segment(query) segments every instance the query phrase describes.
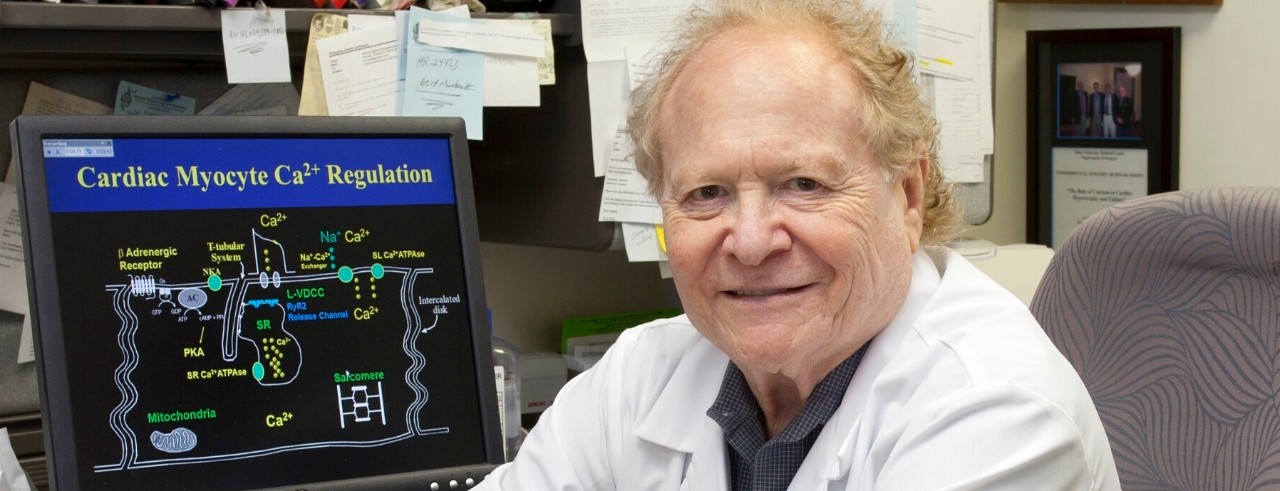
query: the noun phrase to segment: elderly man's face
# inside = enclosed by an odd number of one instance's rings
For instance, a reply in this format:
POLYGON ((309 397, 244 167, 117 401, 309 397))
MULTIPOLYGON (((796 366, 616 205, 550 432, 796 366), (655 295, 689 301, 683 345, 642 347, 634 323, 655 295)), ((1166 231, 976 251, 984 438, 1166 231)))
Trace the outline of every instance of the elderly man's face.
POLYGON ((776 33, 749 27, 722 34, 688 65, 676 82, 661 115, 665 168, 660 199, 674 280, 688 315, 700 332, 728 354, 746 372, 795 375, 810 365, 834 365, 881 330, 899 309, 910 281, 912 253, 918 248, 922 221, 922 169, 918 164, 901 176, 891 177, 862 145, 857 130, 859 88, 855 86, 846 63, 811 33, 776 33))

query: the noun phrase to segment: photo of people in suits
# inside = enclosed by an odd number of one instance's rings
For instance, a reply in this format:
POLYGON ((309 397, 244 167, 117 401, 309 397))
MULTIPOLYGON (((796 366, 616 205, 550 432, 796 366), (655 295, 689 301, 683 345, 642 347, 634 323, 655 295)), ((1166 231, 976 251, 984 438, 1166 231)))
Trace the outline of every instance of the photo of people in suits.
POLYGON ((1068 63, 1058 65, 1057 137, 1079 139, 1140 139, 1142 135, 1141 126, 1141 62, 1106 62, 1102 63, 1068 63))

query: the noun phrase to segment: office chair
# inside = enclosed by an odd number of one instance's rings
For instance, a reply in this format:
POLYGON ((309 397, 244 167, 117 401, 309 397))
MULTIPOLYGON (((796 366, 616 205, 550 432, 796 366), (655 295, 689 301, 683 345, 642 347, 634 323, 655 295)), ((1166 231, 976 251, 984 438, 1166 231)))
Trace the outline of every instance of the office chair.
POLYGON ((1210 188, 1158 194, 1117 204, 1088 218, 1066 239, 1053 259, 1029 307, 1054 342, 1081 374, 1105 425, 1124 490, 1241 490, 1280 489, 1280 188, 1210 188))

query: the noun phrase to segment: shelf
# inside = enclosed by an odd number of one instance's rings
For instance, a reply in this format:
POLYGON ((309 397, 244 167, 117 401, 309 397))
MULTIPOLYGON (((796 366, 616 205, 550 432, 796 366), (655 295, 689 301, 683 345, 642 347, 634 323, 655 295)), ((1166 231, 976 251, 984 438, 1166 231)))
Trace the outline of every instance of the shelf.
MULTIPOLYGON (((38 2, 0 2, 0 58, 17 59, 125 60, 204 62, 222 60, 220 10, 194 6, 104 4, 54 4, 38 2)), ((291 57, 297 61, 304 57, 310 18, 317 13, 392 15, 392 10, 273 8, 286 16, 286 27, 291 57)), ((484 13, 475 15, 481 18, 546 18, 551 20, 553 36, 571 35, 576 29, 571 14, 484 13)))

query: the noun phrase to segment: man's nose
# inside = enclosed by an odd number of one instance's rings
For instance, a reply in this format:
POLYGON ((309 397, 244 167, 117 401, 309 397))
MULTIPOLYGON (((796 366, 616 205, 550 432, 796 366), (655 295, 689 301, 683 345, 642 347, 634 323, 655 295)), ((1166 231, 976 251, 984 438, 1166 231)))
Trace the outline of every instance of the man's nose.
POLYGON ((788 250, 791 246, 791 238, 782 215, 767 200, 757 199, 747 199, 739 202, 732 231, 726 239, 725 250, 744 265, 755 266, 762 264, 772 255, 788 250))

